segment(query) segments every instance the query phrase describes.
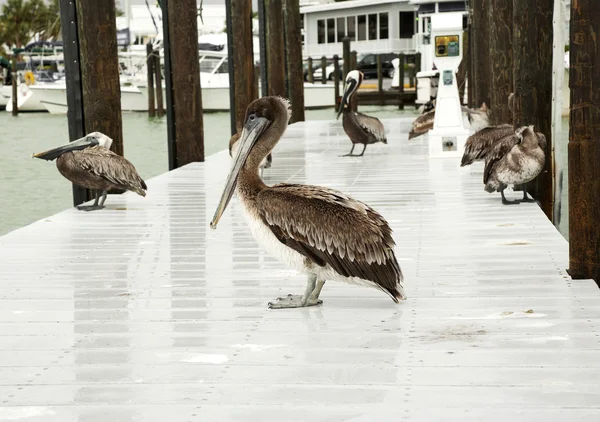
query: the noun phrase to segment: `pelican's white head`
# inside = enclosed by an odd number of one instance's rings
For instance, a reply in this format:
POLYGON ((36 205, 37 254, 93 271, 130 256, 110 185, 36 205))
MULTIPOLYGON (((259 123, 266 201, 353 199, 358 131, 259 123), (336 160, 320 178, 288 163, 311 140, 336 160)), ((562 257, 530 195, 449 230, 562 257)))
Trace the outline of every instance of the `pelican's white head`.
POLYGON ((100 132, 92 132, 85 136, 88 137, 93 138, 97 140, 99 146, 108 149, 110 149, 111 146, 113 141, 111 138, 104 134, 100 132))

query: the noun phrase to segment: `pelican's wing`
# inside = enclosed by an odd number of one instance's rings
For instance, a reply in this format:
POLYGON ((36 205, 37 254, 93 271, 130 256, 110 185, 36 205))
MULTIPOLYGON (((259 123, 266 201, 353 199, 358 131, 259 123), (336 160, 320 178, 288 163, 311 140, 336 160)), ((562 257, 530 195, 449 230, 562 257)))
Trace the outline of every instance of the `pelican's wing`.
POLYGON ((105 148, 99 147, 93 147, 82 150, 73 152, 77 159, 77 162, 84 171, 88 172, 104 179, 115 185, 132 190, 143 196, 145 195, 144 191, 147 187, 143 179, 140 177, 135 168, 127 159, 105 148))
POLYGON ((413 121, 412 125, 412 129, 409 134, 409 140, 413 138, 417 137, 425 133, 433 128, 435 116, 435 108, 431 110, 420 115, 413 121))
POLYGON ((238 141, 240 136, 240 132, 236 132, 230 139, 229 144, 229 152, 230 156, 233 156, 232 149, 233 145, 238 141))
POLYGON ((360 127, 366 131, 374 135, 378 141, 386 141, 386 136, 385 129, 383 125, 379 119, 357 112, 355 114, 356 120, 360 127))
POLYGON ((486 160, 483 181, 486 185, 495 165, 509 153, 522 139, 521 134, 522 129, 510 135, 506 136, 495 143, 490 149, 485 158, 486 160))
POLYGON ((257 195, 256 203, 260 217, 282 243, 295 250, 319 266, 329 265, 339 274, 345 277, 355 277, 370 281, 387 293, 396 301, 405 297, 402 287, 403 276, 393 251, 394 243, 391 229, 383 217, 364 203, 355 200, 338 191, 315 186, 281 184, 265 189, 257 195))
POLYGON ((514 133, 512 125, 505 124, 504 125, 489 127, 483 129, 475 133, 467 138, 463 155, 461 162, 461 166, 469 165, 478 160, 484 159, 495 143, 499 140, 514 133))
POLYGON ((536 132, 536 134, 538 138, 538 142, 541 149, 545 152, 546 152, 547 141, 545 136, 544 134, 540 132, 536 132))

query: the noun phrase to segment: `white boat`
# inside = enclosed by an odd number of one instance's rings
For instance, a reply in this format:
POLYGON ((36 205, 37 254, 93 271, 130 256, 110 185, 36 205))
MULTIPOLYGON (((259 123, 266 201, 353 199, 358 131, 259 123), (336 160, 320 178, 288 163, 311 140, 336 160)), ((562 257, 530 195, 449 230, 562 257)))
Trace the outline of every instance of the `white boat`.
MULTIPOLYGON (((17 87, 17 105, 19 112, 44 112, 48 110, 39 102, 39 99, 31 89, 31 87, 24 83, 20 83, 17 87)), ((2 94, 6 99, 6 112, 12 113, 13 107, 12 90, 12 86, 2 86, 2 94)), ((39 86, 46 85, 44 84, 39 84, 39 86)))

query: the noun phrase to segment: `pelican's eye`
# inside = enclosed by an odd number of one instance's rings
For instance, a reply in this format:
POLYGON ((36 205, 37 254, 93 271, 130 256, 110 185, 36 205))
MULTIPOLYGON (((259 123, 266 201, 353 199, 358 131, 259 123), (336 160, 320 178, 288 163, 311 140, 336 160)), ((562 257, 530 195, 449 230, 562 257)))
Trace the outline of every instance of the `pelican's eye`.
POLYGON ((256 113, 253 113, 249 115, 249 119, 250 121, 254 121, 256 118, 256 113))

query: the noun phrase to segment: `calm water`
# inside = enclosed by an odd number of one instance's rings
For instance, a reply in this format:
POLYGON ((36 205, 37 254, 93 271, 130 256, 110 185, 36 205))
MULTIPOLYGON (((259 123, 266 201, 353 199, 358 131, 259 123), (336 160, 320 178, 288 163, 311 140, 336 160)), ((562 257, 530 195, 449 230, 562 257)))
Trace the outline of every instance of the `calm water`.
MULTIPOLYGON (((57 146, 68 141, 67 117, 40 113, 24 113, 15 118, 4 111, 0 111, 0 165, 2 169, 2 182, 0 186, 0 235, 66 209, 72 206, 72 185, 57 172, 55 162, 47 162, 30 158, 31 154, 57 146)), ((168 171, 166 136, 166 119, 149 119, 145 113, 125 113, 123 117, 124 147, 125 156, 134 164, 142 177, 147 179, 168 171)), ((205 139, 205 150, 207 156, 227 148, 229 137, 229 113, 211 113, 204 115, 205 139)), ((566 149, 568 138, 568 119, 563 118, 563 135, 557 144, 564 163, 564 173, 562 211, 560 231, 566 237, 568 230, 567 184, 566 179, 566 149)), ((361 111, 382 118, 398 117, 400 112, 394 107, 361 106, 361 111)), ((306 120, 330 120, 335 118, 334 109, 322 110, 310 110, 306 112, 306 120)), ((414 108, 408 107, 402 114, 416 115, 414 108)))

